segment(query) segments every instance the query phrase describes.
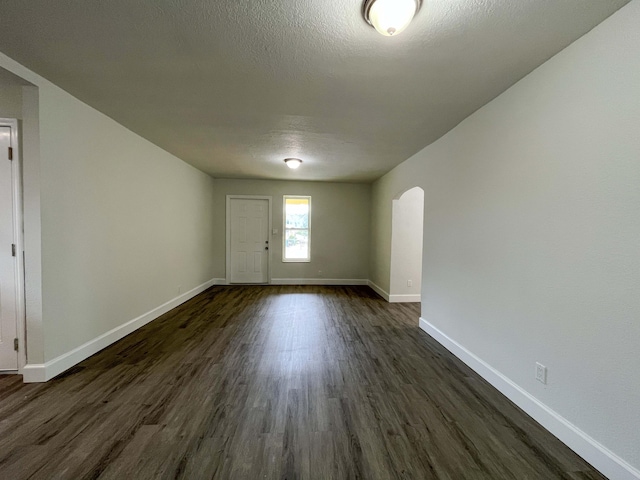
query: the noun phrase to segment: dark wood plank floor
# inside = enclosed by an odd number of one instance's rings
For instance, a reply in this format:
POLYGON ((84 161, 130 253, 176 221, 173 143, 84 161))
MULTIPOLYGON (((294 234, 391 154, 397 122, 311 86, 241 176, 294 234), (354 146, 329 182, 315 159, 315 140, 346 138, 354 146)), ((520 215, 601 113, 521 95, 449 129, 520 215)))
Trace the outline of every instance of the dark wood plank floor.
POLYGON ((0 479, 212 479, 511 479, 600 479, 604 478, 419 329, 417 304, 387 304, 366 287, 236 287, 214 287, 46 384, 22 385, 20 376, 0 377, 0 479))

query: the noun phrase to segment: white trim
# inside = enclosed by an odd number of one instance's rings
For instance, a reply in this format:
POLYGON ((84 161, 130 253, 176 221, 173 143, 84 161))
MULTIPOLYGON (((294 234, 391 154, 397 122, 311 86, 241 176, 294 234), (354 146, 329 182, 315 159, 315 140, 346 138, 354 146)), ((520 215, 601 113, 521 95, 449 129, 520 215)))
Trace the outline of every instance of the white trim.
POLYGON ((540 424, 593 466, 609 478, 619 480, 640 480, 640 471, 629 464, 584 432, 498 371, 444 333, 424 318, 420 318, 418 326, 476 372, 540 424))
POLYGON ((243 199, 266 200, 268 201, 268 228, 269 248, 267 258, 267 283, 271 284, 271 268, 273 247, 271 243, 272 223, 272 196, 246 195, 226 195, 226 249, 225 272, 225 284, 231 284, 231 229, 230 206, 230 199, 243 199))
POLYGON ((389 302, 390 297, 389 293, 385 291, 380 287, 370 280, 369 280, 367 284, 371 288, 386 301, 389 302))
POLYGON ((23 370, 23 379, 25 383, 40 382, 45 382, 49 380, 98 352, 133 332, 214 285, 218 279, 212 279, 197 287, 165 303, 142 315, 119 326, 93 339, 78 347, 43 364, 27 364, 23 370))
POLYGON ((17 362, 18 368, 17 373, 21 373, 27 362, 26 353, 26 325, 25 302, 24 247, 23 224, 22 163, 19 138, 19 124, 17 119, 0 118, 0 126, 10 127, 10 143, 13 153, 12 168, 13 212, 13 223, 14 240, 17 250, 15 260, 16 312, 16 333, 19 345, 17 362))
POLYGON ((271 284, 276 285, 328 285, 343 286, 364 285, 368 285, 368 279, 339 279, 317 278, 272 278, 271 284))
POLYGON ((228 284, 225 278, 214 278, 213 280, 212 278, 213 285, 228 285, 228 284))
POLYGON ((390 294, 388 299, 389 303, 416 303, 421 302, 421 294, 390 294))

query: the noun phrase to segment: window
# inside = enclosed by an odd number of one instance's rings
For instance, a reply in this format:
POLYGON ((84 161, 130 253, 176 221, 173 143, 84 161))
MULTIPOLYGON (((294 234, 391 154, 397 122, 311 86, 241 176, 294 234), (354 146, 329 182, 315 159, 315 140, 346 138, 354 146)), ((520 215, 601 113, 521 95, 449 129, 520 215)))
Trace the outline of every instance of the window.
POLYGON ((284 195, 283 262, 310 262, 310 238, 311 216, 311 196, 294 196, 284 195))

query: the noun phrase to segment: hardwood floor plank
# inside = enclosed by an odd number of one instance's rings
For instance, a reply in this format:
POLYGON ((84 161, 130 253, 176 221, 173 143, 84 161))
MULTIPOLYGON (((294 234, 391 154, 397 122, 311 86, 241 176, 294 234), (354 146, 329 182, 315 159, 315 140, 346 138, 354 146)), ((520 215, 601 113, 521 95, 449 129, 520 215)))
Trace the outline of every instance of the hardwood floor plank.
POLYGON ((233 286, 211 288, 48 383, 25 385, 18 376, 0 376, 0 478, 23 479, 366 479, 459 480, 470 479, 595 480, 603 477, 431 338, 418 329, 419 304, 388 304, 367 287, 281 286, 233 286))

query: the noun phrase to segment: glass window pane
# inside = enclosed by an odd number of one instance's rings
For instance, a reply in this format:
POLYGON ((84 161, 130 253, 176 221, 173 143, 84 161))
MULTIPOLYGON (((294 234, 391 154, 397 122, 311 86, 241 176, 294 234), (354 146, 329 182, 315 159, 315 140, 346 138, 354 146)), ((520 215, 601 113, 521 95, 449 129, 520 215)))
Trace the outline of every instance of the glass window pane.
POLYGON ((286 228, 308 228, 309 222, 309 203, 308 199, 295 199, 288 198, 286 201, 286 228))
POLYGON ((309 258, 309 245, 308 230, 291 230, 287 229, 285 233, 285 258, 290 259, 304 259, 309 258))

